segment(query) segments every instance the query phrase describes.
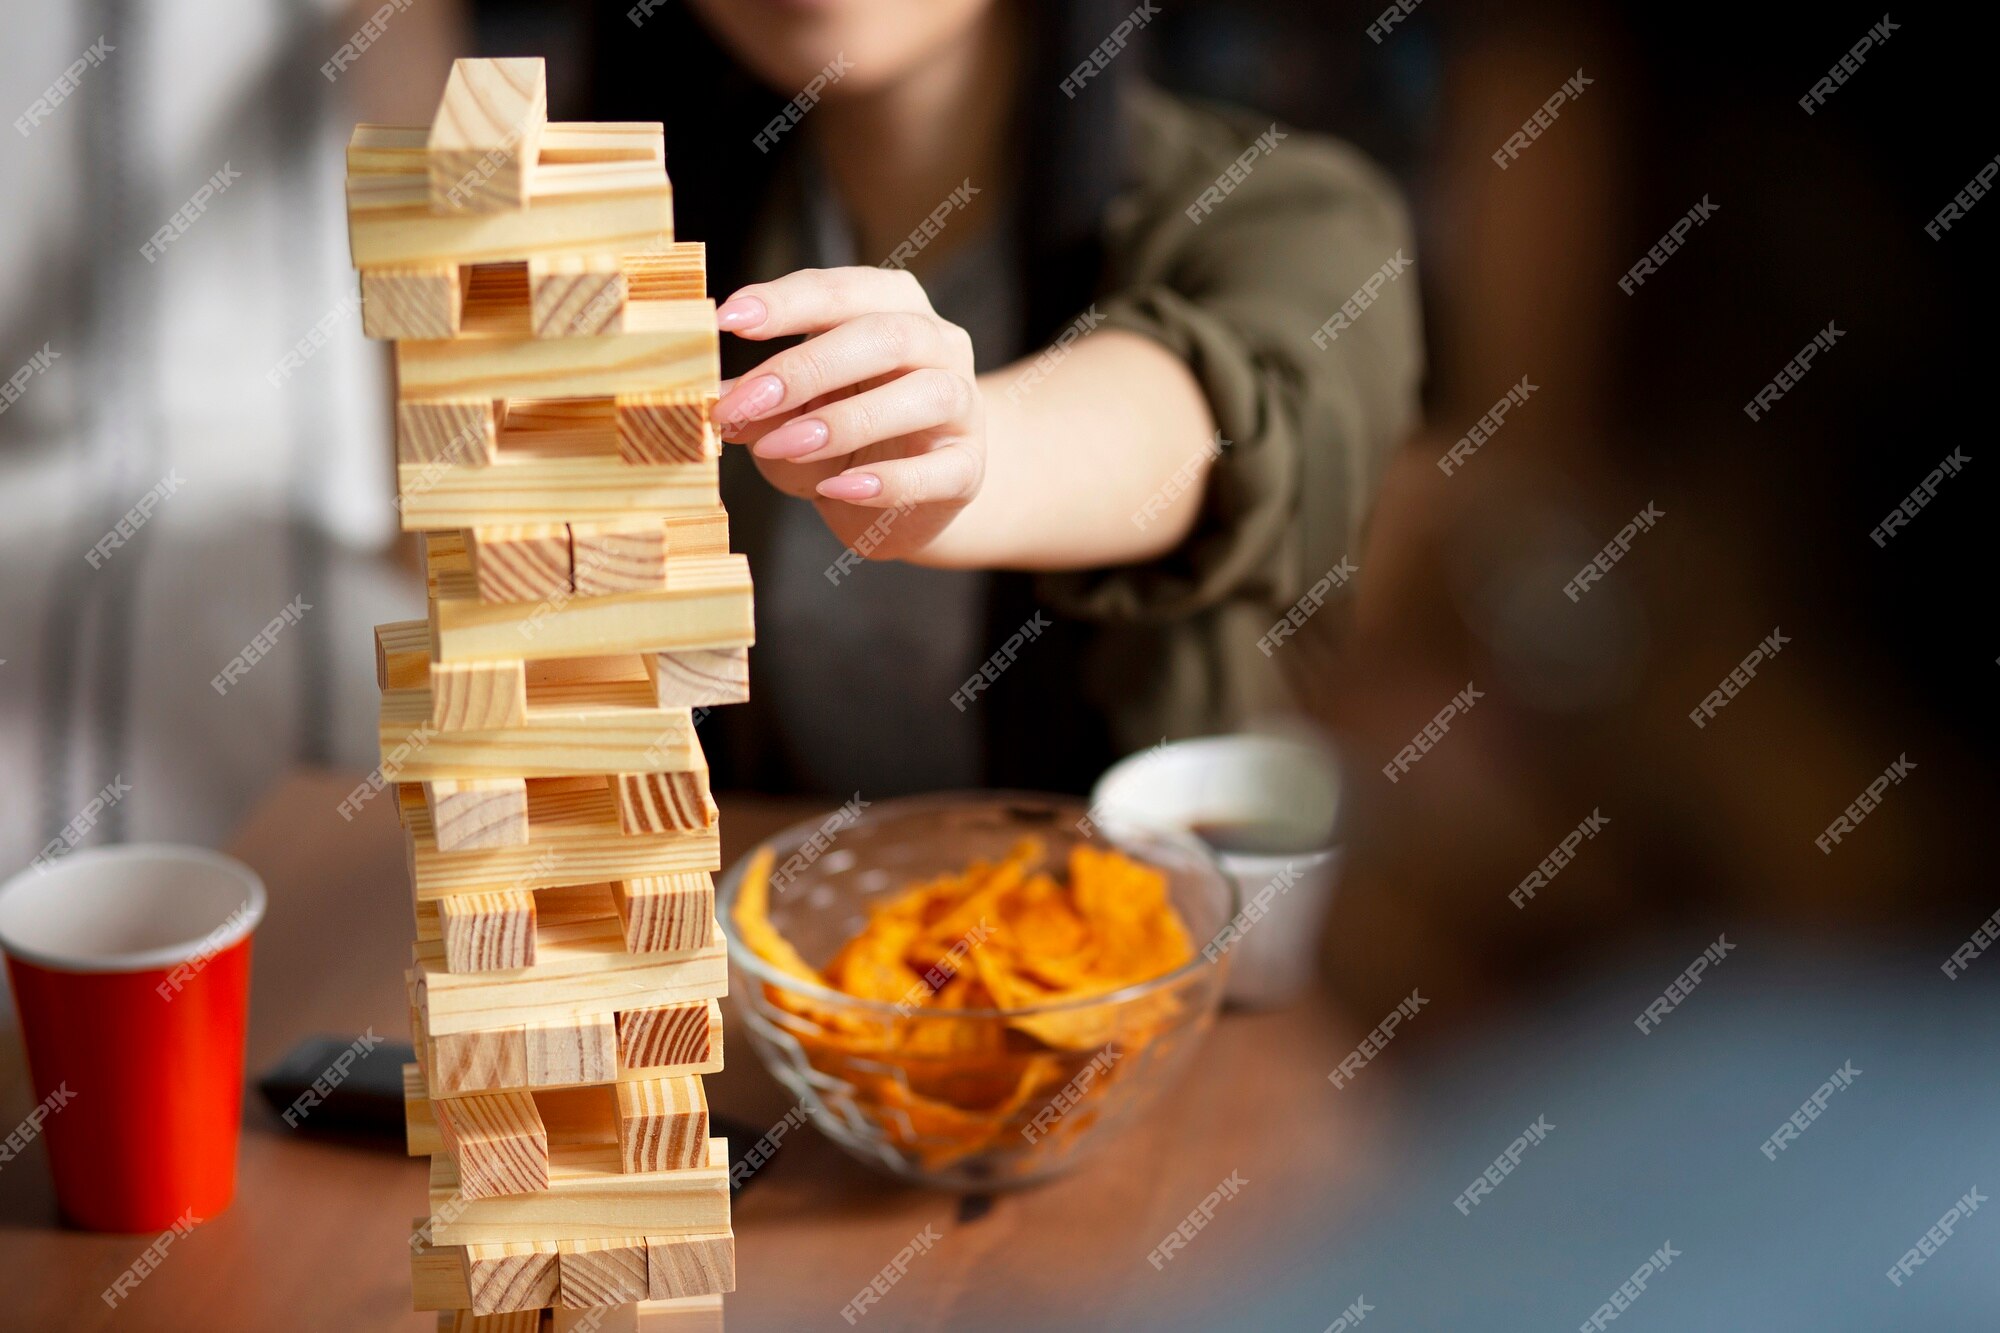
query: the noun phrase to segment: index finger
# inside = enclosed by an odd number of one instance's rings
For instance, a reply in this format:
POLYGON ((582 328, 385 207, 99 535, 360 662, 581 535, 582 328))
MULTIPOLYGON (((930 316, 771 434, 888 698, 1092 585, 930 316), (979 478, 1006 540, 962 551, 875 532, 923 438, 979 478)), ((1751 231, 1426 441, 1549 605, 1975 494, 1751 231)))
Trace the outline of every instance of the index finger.
POLYGON ((932 307, 920 283, 906 270, 856 266, 828 269, 803 269, 769 282, 750 284, 737 290, 717 311, 719 328, 755 340, 822 332, 864 313, 931 313, 932 307))

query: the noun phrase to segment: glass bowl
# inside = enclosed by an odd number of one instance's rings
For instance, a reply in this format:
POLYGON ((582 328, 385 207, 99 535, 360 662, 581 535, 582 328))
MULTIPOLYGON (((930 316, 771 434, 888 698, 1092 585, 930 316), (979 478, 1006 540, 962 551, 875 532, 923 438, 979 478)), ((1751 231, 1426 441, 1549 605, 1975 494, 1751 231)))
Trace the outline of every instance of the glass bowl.
POLYGON ((1042 841, 1044 867, 1060 873, 1075 845, 1111 848, 1161 871, 1196 952, 1188 963, 1154 979, 1098 995, 1014 1009, 947 1009, 859 998, 787 974, 748 950, 735 923, 734 910, 752 854, 732 865, 719 886, 717 908, 728 941, 732 996, 759 1057, 819 1128, 855 1158, 908 1181, 952 1190, 981 1191, 1033 1183, 1069 1169, 1101 1145, 1180 1077, 1220 1006, 1229 953, 1202 949, 1240 909, 1236 889, 1198 842, 1182 834, 1103 825, 1075 798, 991 791, 893 800, 802 822, 761 844, 775 853, 769 891, 770 923, 818 970, 867 922, 869 909, 923 881, 1003 858, 1025 836, 1042 841))

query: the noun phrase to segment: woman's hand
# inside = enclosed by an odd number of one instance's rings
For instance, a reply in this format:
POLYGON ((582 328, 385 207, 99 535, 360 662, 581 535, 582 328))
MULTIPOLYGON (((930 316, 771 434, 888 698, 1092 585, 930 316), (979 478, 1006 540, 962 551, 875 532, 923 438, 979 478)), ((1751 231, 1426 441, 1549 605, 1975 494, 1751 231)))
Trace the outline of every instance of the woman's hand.
POLYGON ((806 341, 773 356, 732 384, 713 412, 722 439, 749 444, 765 477, 787 494, 811 499, 836 536, 872 558, 907 558, 923 551, 979 493, 986 472, 986 413, 968 333, 937 316, 921 286, 907 271, 848 267, 796 272, 774 281, 742 287, 716 311, 719 328, 750 340, 808 334, 806 341))

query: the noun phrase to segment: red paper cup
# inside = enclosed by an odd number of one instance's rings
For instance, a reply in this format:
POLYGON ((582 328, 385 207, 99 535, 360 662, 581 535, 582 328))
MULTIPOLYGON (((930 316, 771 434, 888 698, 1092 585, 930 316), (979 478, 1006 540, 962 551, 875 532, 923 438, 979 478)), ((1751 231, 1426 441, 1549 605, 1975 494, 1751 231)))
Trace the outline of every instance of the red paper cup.
POLYGON ((251 934, 264 913, 266 894, 258 875, 230 858, 203 849, 157 844, 86 850, 22 872, 0 886, 0 947, 5 953, 61 1212, 73 1224, 93 1231, 162 1232, 189 1217, 207 1221, 226 1207, 234 1194, 242 1104, 251 934))

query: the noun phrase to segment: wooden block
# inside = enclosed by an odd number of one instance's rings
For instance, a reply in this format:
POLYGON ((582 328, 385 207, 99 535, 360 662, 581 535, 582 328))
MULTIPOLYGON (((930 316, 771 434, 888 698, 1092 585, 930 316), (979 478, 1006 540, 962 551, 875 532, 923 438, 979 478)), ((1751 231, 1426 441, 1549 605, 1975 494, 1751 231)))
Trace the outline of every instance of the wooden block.
POLYGON ((655 252, 623 255, 622 264, 632 298, 642 300, 699 299, 706 296, 705 267, 705 245, 701 242, 676 242, 655 252))
MULTIPOLYGON (((658 122, 549 122, 542 130, 538 166, 638 162, 664 167, 663 125, 658 122)), ((353 131, 344 159, 350 174, 413 173, 427 175, 429 126, 400 127, 362 122, 353 131)))
POLYGON ((596 126, 592 133, 608 131, 632 147, 632 153, 565 152, 566 161, 550 160, 558 142, 578 143, 570 128, 544 130, 544 152, 529 184, 529 208, 491 214, 439 213, 432 211, 425 159, 427 130, 363 125, 350 140, 347 188, 349 238, 353 263, 360 269, 398 265, 519 261, 541 254, 615 255, 662 250, 672 242, 671 189, 664 170, 659 125, 647 126, 596 126))
POLYGON ((618 1060, 621 1069, 680 1067, 721 1061, 722 1030, 719 1005, 714 1001, 618 1010, 616 1017, 618 1060))
POLYGON ((532 1086, 599 1083, 613 1079, 616 1066, 616 1037, 615 1016, 595 1012, 568 1018, 530 1021, 523 1026, 526 1055, 526 1081, 532 1086))
POLYGON ((636 1312, 636 1323, 631 1333, 724 1333, 724 1302, 720 1294, 639 1303, 636 1312))
POLYGON ((432 1108, 442 1140, 456 1164, 461 1194, 470 1199, 538 1190, 547 1187, 549 1152, 547 1135, 531 1095, 512 1091, 436 1101, 432 1108))
POLYGON ((709 1114, 702 1083, 696 1076, 679 1078, 629 1081, 616 1084, 618 1139, 621 1169, 628 1173, 670 1171, 698 1167, 704 1159, 709 1135, 709 1114))
POLYGON ((729 553, 729 531, 726 511, 719 507, 711 510, 665 515, 664 522, 668 558, 688 556, 723 555, 729 553))
MULTIPOLYGON (((518 658, 511 660, 494 659, 429 664, 429 724, 441 732, 479 733, 523 727, 527 724, 526 677, 523 662, 518 658)), ((397 775, 408 780, 422 780, 405 770, 397 775)))
POLYGON ((446 1149, 428 1098, 421 1066, 418 1062, 409 1062, 402 1067, 406 1139, 406 1154, 412 1156, 427 1156, 446 1149))
POLYGON ((437 848, 428 811, 419 800, 398 799, 403 809, 413 882, 420 901, 460 892, 485 892, 497 884, 521 890, 606 882, 619 875, 630 877, 719 869, 719 843, 713 830, 635 835, 624 834, 611 793, 599 782, 584 790, 534 791, 528 793, 530 845, 447 852, 437 848))
POLYGON ((467 662, 746 647, 755 639, 750 571, 742 554, 674 558, 667 562, 665 591, 577 598, 560 605, 483 602, 468 580, 439 578, 439 595, 432 604, 432 654, 436 662, 467 662))
POLYGON ((744 647, 717 649, 700 649, 650 654, 647 659, 655 689, 655 698, 661 707, 700 708, 747 701, 749 697, 748 649, 744 647))
POLYGON ((573 586, 578 595, 599 596, 625 592, 665 591, 667 564, 667 525, 662 520, 654 519, 618 524, 573 524, 569 526, 573 564, 573 586))
POLYGON ((495 1030, 446 1034, 421 1040, 417 1048, 423 1053, 427 1087, 436 1099, 532 1086, 527 1055, 526 1027, 517 1025, 495 1030))
POLYGON ((494 213, 526 208, 547 117, 546 71, 543 58, 456 59, 431 124, 426 146, 430 200, 434 210, 443 213, 494 213))
POLYGON ((360 274, 361 311, 364 336, 382 339, 434 339, 456 337, 460 324, 462 294, 458 267, 447 263, 362 270, 360 274))
POLYGON ((459 400, 441 399, 398 402, 396 410, 396 434, 400 503, 407 506, 421 489, 426 475, 437 469, 453 466, 480 468, 492 464, 497 457, 498 415, 494 400, 489 398, 459 400))
POLYGON ((533 1094, 548 1131, 552 1150, 581 1146, 615 1146, 617 1142, 616 1098, 611 1085, 602 1084, 593 1086, 540 1089, 533 1094))
POLYGON ((429 678, 429 627, 425 619, 385 623, 375 627, 377 685, 382 690, 427 687, 429 678))
POLYGON ((629 953, 674 952, 698 949, 708 937, 716 918, 712 876, 702 872, 618 880, 612 884, 612 893, 629 953))
POLYGON ((537 902, 534 893, 522 889, 455 895, 437 902, 446 970, 456 973, 531 967, 536 959, 537 902))
POLYGON ((718 1295, 736 1289, 733 1232, 725 1231, 674 1237, 648 1237, 648 1300, 659 1301, 718 1295))
POLYGON ((720 505, 715 461, 634 465, 620 457, 614 407, 610 400, 510 401, 498 433, 495 466, 402 463, 398 473, 405 530, 545 521, 628 521, 637 514, 713 511, 720 505))
MULTIPOLYGON (((500 973, 452 973, 443 971, 440 945, 421 941, 414 945, 417 974, 423 989, 423 1022, 433 1037, 529 1023, 561 1024, 566 1032, 584 1021, 601 1022, 602 1039, 597 1049, 600 1082, 613 1078, 616 1005, 638 995, 665 1004, 717 998, 727 993, 727 971, 721 934, 711 926, 711 937, 700 949, 676 954, 633 955, 625 951, 623 934, 616 920, 541 930, 535 967, 500 973)), ((539 1077, 530 1033, 529 1083, 587 1082, 591 1079, 539 1077)))
POLYGON ((479 1315, 542 1309, 555 1303, 559 1290, 559 1256, 553 1244, 539 1245, 530 1240, 462 1246, 470 1310, 479 1315))
POLYGON ((558 1306, 550 1312, 549 1333, 639 1333, 639 1305, 633 1302, 621 1305, 579 1309, 558 1306))
POLYGON ((627 302, 622 332, 559 338, 535 338, 531 332, 474 336, 468 320, 459 337, 446 340, 406 340, 395 343, 399 392, 405 400, 498 398, 503 397, 550 399, 713 390, 720 372, 713 301, 689 301, 627 302))
POLYGON ((614 416, 620 457, 629 464, 695 462, 718 456, 719 444, 710 419, 718 395, 708 386, 698 385, 680 392, 621 394, 614 399, 614 416))
POLYGON ((433 1245, 428 1238, 429 1218, 416 1218, 412 1223, 411 1265, 413 1308, 420 1311, 440 1310, 452 1311, 469 1309, 471 1301, 465 1268, 464 1247, 433 1245))
POLYGON ((578 336, 622 331, 628 289, 625 271, 617 259, 603 256, 537 256, 527 262, 533 336, 544 338, 578 336))
POLYGON ((621 826, 626 834, 705 830, 716 823, 717 812, 710 794, 706 769, 651 773, 611 774, 610 781, 617 798, 621 826))
POLYGON ((643 1236, 586 1240, 567 1240, 558 1242, 559 1291, 554 1304, 570 1308, 587 1308, 627 1304, 648 1298, 649 1283, 647 1246, 643 1236))
POLYGON ((383 756, 401 753, 395 778, 414 783, 441 777, 601 775, 610 772, 684 767, 701 762, 690 708, 659 708, 654 686, 639 682, 553 687, 536 695, 522 721, 475 729, 435 730, 436 705, 431 690, 390 690, 383 693, 379 716, 379 738, 383 756))
POLYGON ((723 1057, 722 1025, 718 1001, 709 1001, 594 1016, 570 1027, 564 1036, 537 1035, 539 1082, 528 1082, 525 1024, 430 1039, 416 1020, 417 1078, 406 1077, 406 1135, 429 1151, 442 1151, 428 1093, 442 1099, 499 1091, 533 1091, 552 1145, 616 1144, 615 1105, 606 1082, 712 1074, 722 1069, 723 1057), (615 1018, 615 1046, 607 1053, 602 1049, 603 1025, 615 1018), (511 1082, 499 1085, 472 1081, 495 1072, 511 1073, 511 1082), (484 1070, 467 1057, 483 1049, 488 1053, 484 1070), (447 1070, 437 1058, 441 1049, 459 1061, 447 1070), (590 1094, 595 1104, 566 1100, 571 1094, 590 1094))
POLYGON ((514 1312, 478 1316, 470 1310, 447 1310, 437 1312, 437 1333, 539 1333, 541 1313, 537 1308, 514 1312))
MULTIPOLYGON (((436 779, 421 784, 438 848, 447 851, 526 845, 528 841, 527 787, 520 778, 436 779)), ((532 902, 528 918, 532 922, 532 902)))
POLYGON ((728 1227, 727 1143, 711 1138, 702 1165, 693 1169, 634 1175, 622 1173, 616 1148, 578 1148, 551 1155, 547 1190, 466 1200, 458 1196, 458 1176, 449 1155, 432 1157, 430 1184, 431 1230, 434 1243, 468 1245, 524 1240, 539 1242, 716 1232, 728 1227))
POLYGON ((480 527, 471 530, 469 543, 470 573, 478 597, 483 601, 536 603, 552 597, 565 597, 572 592, 570 532, 565 524, 539 524, 480 527))

